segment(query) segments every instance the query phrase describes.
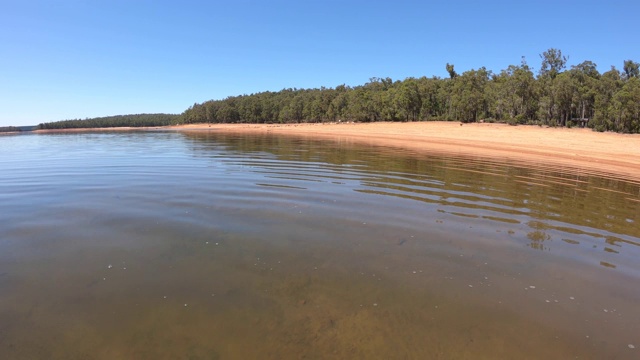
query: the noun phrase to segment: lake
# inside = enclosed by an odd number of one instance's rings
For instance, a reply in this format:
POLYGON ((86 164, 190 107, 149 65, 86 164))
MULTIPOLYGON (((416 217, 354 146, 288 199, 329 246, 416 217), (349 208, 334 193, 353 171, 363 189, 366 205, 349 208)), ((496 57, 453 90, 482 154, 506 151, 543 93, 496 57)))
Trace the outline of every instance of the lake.
POLYGON ((640 357, 640 184, 637 180, 565 166, 366 145, 344 139, 329 142, 300 137, 203 132, 140 131, 0 136, 0 355, 4 359, 342 359, 635 359, 640 357))

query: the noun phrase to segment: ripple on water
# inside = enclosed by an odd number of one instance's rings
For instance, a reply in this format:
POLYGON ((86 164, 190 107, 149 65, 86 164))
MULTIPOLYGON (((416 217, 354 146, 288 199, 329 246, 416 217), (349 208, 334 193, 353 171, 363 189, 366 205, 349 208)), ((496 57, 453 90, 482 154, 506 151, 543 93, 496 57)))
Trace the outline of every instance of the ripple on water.
POLYGON ((0 200, 12 210, 0 213, 0 289, 6 296, 0 306, 4 340, 0 351, 14 358, 62 358, 72 352, 106 358, 123 357, 176 358, 188 353, 193 357, 279 358, 283 356, 353 358, 463 358, 472 353, 479 357, 610 357, 629 345, 628 334, 640 333, 635 317, 638 294, 640 229, 634 226, 640 213, 640 184, 613 175, 560 166, 440 153, 429 153, 277 136, 243 136, 208 133, 179 134, 163 132, 16 137, 0 154, 0 200))

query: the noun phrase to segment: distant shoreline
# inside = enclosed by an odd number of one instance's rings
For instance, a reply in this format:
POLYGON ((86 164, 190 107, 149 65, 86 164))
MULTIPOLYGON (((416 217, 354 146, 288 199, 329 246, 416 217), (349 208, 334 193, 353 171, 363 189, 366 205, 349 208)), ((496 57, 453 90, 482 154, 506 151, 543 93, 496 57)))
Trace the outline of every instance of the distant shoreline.
POLYGON ((58 133, 104 131, 143 131, 160 130, 183 131, 210 131, 230 133, 252 133, 277 134, 366 143, 372 145, 389 146, 427 152, 430 151, 453 152, 470 156, 480 156, 540 163, 548 163, 550 167, 567 166, 587 170, 591 172, 618 174, 632 180, 640 182, 640 134, 598 133, 590 129, 576 128, 551 128, 535 126, 511 126, 507 124, 443 122, 410 122, 406 123, 392 122, 357 123, 279 124, 196 124, 160 127, 133 128, 129 127, 51 130, 36 130, 35 133, 58 133))
POLYGON ((31 132, 36 133, 65 133, 88 132, 109 132, 111 131, 115 132, 126 131, 138 131, 159 130, 172 128, 171 126, 161 127, 113 127, 91 128, 78 128, 56 129, 38 129, 31 132))

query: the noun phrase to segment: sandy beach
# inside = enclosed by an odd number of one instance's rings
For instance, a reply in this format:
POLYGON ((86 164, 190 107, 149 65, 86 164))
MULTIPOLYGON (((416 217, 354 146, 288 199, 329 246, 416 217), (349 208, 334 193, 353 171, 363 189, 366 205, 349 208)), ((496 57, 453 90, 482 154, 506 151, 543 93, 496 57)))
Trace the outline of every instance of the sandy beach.
POLYGON ((374 145, 400 147, 423 151, 442 151, 475 156, 490 157, 547 164, 552 167, 561 166, 570 166, 590 172, 617 174, 630 180, 640 181, 640 134, 597 133, 590 129, 574 128, 554 128, 534 126, 511 126, 504 124, 481 123, 463 124, 456 122, 415 122, 409 123, 379 122, 375 123, 305 124, 285 124, 281 125, 265 124, 199 124, 170 127, 170 129, 185 131, 211 131, 284 134, 308 137, 325 138, 342 141, 351 141, 362 142, 374 145))

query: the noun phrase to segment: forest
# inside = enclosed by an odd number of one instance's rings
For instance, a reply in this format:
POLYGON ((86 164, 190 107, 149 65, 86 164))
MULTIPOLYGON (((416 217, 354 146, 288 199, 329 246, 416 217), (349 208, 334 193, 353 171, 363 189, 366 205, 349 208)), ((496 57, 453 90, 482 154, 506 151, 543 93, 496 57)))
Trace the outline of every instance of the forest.
POLYGON ((355 86, 339 85, 334 88, 296 89, 285 89, 275 92, 269 91, 196 103, 179 115, 167 115, 143 125, 144 121, 133 121, 130 116, 68 121, 40 124, 40 128, 90 127, 84 124, 119 124, 110 126, 162 126, 163 121, 182 124, 201 123, 265 123, 410 121, 445 120, 467 122, 501 122, 513 125, 524 124, 552 126, 579 126, 584 124, 594 130, 633 133, 640 133, 640 64, 631 60, 624 61, 621 71, 614 67, 601 74, 593 61, 584 61, 567 69, 567 57, 558 49, 551 48, 539 55, 542 61, 536 74, 523 57, 518 65, 511 65, 497 73, 483 67, 458 73, 453 64, 445 64, 449 77, 413 77, 395 81, 389 78, 371 78, 365 85, 355 86))
POLYGON ((66 120, 39 124, 37 129, 62 129, 85 128, 100 128, 123 127, 148 127, 176 125, 182 123, 181 119, 181 115, 165 114, 134 114, 132 115, 121 115, 105 117, 101 117, 81 120, 81 119, 66 120))
POLYGON ((7 126, 3 127, 0 127, 0 133, 7 132, 19 132, 21 131, 19 127, 11 126, 7 126))

